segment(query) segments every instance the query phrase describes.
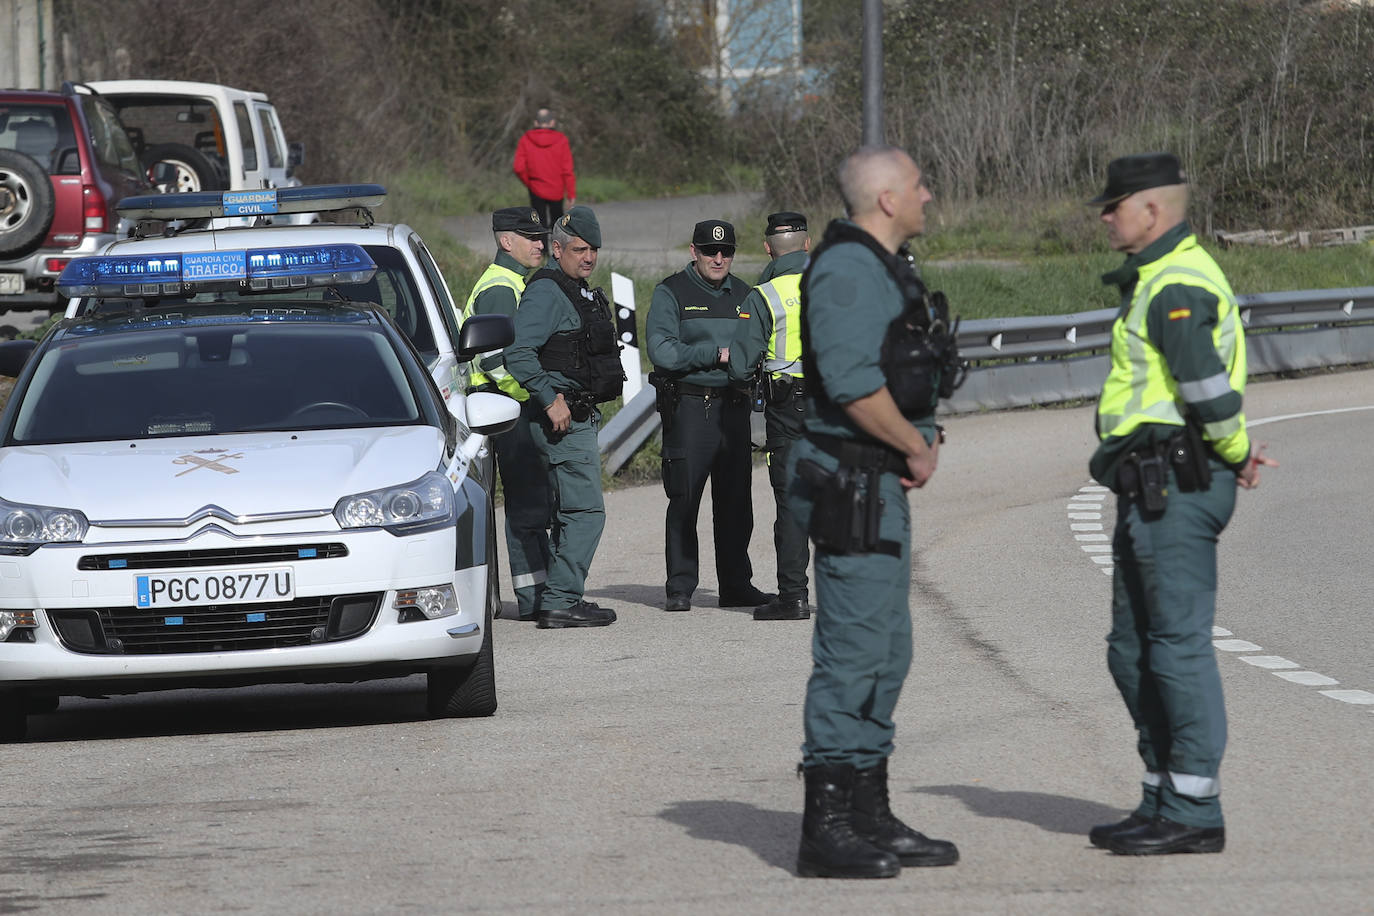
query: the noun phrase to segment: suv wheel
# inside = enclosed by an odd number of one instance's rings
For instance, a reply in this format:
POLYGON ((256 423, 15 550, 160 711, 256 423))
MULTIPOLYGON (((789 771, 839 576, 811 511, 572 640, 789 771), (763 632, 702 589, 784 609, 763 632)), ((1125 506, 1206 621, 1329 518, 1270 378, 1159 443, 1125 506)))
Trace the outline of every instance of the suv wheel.
POLYGON ((226 186, 218 170, 208 157, 192 147, 180 144, 169 143, 151 146, 142 153, 141 160, 152 181, 152 169, 159 164, 170 165, 174 170, 174 176, 170 182, 157 184, 157 189, 162 193, 223 190, 226 186))
POLYGON ((0 258, 15 258, 23 256, 38 247, 47 234, 55 215, 55 197, 49 177, 33 158, 12 150, 0 150, 0 258))

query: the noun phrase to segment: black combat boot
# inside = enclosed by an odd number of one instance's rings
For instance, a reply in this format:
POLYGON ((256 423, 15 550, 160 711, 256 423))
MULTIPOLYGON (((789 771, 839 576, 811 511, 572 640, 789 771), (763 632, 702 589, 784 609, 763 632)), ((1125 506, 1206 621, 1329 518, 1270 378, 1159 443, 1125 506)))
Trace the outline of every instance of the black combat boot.
POLYGON ((896 855, 877 848, 859 837, 853 829, 850 803, 856 770, 852 765, 810 766, 803 769, 806 791, 802 834, 797 863, 797 874, 802 877, 879 878, 896 876, 900 871, 900 863, 896 855))
POLYGON ((887 761, 885 759, 872 768, 856 770, 851 801, 853 813, 853 828, 858 835, 878 848, 896 855, 903 866, 939 866, 955 864, 959 858, 957 849, 952 842, 929 838, 906 825, 893 814, 889 805, 887 761))

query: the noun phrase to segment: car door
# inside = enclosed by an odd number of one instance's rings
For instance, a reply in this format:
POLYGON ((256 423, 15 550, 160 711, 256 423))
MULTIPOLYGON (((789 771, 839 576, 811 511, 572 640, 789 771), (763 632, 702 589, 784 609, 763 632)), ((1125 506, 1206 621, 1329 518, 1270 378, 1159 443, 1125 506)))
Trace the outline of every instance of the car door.
POLYGON ((447 399, 452 392, 463 393, 467 388, 468 374, 466 361, 460 362, 457 356, 459 329, 456 309, 448 288, 435 261, 418 234, 412 232, 409 237, 410 252, 419 264, 434 307, 430 320, 441 357, 430 367, 437 383, 447 399))
POLYGON ((265 174, 270 187, 293 187, 301 183, 298 178, 288 177, 287 156, 287 145, 274 107, 268 102, 253 102, 253 109, 257 129, 262 140, 261 151, 266 160, 265 167, 265 174))

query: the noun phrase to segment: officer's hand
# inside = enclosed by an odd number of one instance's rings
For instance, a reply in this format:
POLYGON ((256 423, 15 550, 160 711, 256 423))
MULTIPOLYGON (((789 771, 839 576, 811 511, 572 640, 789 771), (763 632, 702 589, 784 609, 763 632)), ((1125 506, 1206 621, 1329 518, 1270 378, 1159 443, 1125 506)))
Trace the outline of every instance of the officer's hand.
POLYGON ((729 347, 722 347, 718 349, 718 362, 721 364, 728 364, 729 358, 729 347))
POLYGON ((1259 484, 1259 466, 1278 467, 1279 463, 1275 460, 1264 455, 1263 452, 1268 443, 1261 443, 1253 451, 1249 460, 1237 478, 1237 483, 1244 489, 1255 489, 1259 484))
POLYGON ((906 460, 910 476, 901 478, 901 483, 904 489, 918 488, 923 487, 934 473, 938 462, 938 452, 940 439, 938 436, 933 443, 925 447, 921 453, 915 456, 907 455, 906 460))
POLYGON ((552 404, 546 410, 554 432, 565 432, 570 428, 571 414, 562 394, 558 393, 552 404))

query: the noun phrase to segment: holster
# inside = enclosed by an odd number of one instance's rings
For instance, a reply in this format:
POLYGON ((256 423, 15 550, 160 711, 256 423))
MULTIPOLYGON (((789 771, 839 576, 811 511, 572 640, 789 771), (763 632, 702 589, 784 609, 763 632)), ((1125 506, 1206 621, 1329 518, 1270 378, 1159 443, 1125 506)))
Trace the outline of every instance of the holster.
POLYGON ((656 396, 656 409, 660 416, 662 427, 665 432, 671 428, 675 417, 680 397, 677 381, 668 376, 656 371, 651 371, 648 376, 648 382, 655 388, 656 396))
POLYGON ((884 502, 880 496, 881 467, 857 467, 841 463, 834 472, 828 472, 819 464, 809 459, 801 459, 797 466, 798 475, 815 493, 808 533, 818 549, 835 554, 863 554, 880 553, 892 556, 900 556, 901 547, 897 542, 881 539, 880 529, 884 502))
POLYGON ((1143 452, 1131 452, 1118 466, 1116 475, 1117 491, 1131 499, 1138 499, 1146 512, 1157 515, 1163 513, 1167 505, 1167 448, 1157 448, 1143 452))
POLYGON ((1182 492, 1195 492, 1209 490, 1211 482, 1211 470, 1209 462, 1210 449, 1203 439, 1199 428, 1191 421, 1168 439, 1168 458, 1174 469, 1179 488, 1182 492))

